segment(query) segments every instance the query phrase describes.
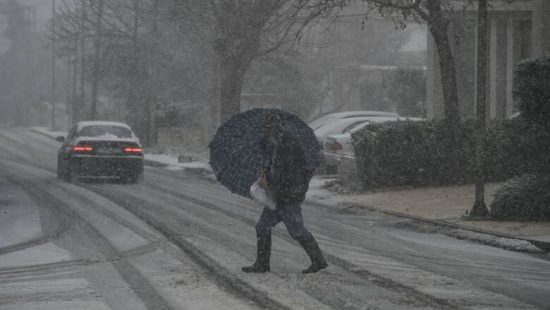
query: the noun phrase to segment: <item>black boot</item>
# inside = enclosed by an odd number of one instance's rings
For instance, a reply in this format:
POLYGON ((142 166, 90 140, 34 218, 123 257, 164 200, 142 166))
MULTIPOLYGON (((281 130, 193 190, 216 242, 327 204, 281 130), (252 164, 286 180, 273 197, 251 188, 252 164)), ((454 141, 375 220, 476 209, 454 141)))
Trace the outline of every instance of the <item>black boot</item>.
POLYGON ((248 273, 262 273, 270 271, 270 265, 271 243, 271 234, 257 234, 257 257, 256 261, 252 266, 242 267, 242 271, 248 273))
POLYGON ((319 271, 328 267, 328 265, 324 258, 320 249, 316 241, 312 235, 308 237, 300 238, 298 240, 306 252, 310 259, 312 263, 310 267, 302 271, 303 274, 315 273, 319 271))

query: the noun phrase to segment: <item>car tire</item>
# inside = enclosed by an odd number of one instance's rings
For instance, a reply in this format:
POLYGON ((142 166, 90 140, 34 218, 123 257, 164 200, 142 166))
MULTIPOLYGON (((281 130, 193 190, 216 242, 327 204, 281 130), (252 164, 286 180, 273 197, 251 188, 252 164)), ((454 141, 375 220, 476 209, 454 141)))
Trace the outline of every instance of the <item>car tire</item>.
POLYGON ((57 163, 57 179, 62 180, 67 180, 67 174, 65 170, 63 168, 63 163, 59 157, 58 156, 57 163))
POLYGON ((128 183, 133 184, 138 184, 142 182, 143 180, 143 172, 136 174, 128 176, 128 183))
POLYGON ((59 160, 57 162, 57 177, 59 180, 68 181, 69 179, 69 175, 67 172, 67 170, 63 169, 63 162, 59 160))
POLYGON ((59 161, 58 160, 57 167, 57 179, 61 180, 65 180, 66 178, 66 176, 63 170, 61 169, 59 161))
POLYGON ((62 180, 66 180, 67 178, 66 173, 64 173, 58 166, 57 171, 57 179, 62 180))

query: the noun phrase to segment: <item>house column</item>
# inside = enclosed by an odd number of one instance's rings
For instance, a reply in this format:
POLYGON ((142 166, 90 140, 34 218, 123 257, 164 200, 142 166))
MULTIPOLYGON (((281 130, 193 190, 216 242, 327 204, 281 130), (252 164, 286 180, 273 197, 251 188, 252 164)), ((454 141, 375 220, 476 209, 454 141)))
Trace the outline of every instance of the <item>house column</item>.
POLYGON ((515 63, 514 58, 514 29, 515 23, 513 19, 508 19, 507 23, 506 32, 506 116, 510 116, 513 112, 514 101, 513 98, 513 76, 515 63))
POLYGON ((539 57, 547 55, 550 55, 550 1, 546 0, 535 0, 535 9, 532 14, 532 39, 532 57, 539 57))
POLYGON ((489 87, 490 95, 489 93, 490 107, 490 114, 489 112, 490 119, 496 118, 497 102, 497 46, 498 42, 497 31, 497 19, 493 17, 490 21, 490 43, 489 66, 490 69, 489 74, 489 87))

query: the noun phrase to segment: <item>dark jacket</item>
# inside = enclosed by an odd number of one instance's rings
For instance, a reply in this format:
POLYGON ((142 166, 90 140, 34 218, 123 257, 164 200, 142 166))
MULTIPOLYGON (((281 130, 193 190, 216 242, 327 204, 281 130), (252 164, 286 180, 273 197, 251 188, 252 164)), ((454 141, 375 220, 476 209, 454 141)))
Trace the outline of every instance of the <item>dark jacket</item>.
POLYGON ((308 189, 310 181, 313 175, 313 171, 306 169, 306 161, 304 151, 298 141, 288 134, 284 134, 281 142, 275 149, 263 140, 262 144, 266 160, 265 166, 268 188, 272 193, 277 204, 286 204, 290 202, 302 202, 308 189))

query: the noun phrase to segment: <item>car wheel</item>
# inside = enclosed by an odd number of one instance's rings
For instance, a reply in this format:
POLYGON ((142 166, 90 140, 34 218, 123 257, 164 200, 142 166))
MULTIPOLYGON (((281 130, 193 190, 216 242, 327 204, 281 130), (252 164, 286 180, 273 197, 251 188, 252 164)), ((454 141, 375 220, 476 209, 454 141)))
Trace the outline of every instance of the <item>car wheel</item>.
POLYGON ((68 174, 66 170, 64 169, 63 168, 63 162, 59 159, 58 158, 57 165, 57 177, 58 179, 67 181, 68 179, 68 174))
POLYGON ((61 171, 59 167, 57 169, 57 179, 61 180, 65 180, 66 178, 63 172, 61 171))
POLYGON ((66 179, 66 175, 65 174, 61 168, 59 164, 59 163, 58 161, 57 168, 57 179, 64 180, 66 179))
POLYGON ((129 175, 126 179, 127 183, 132 184, 137 184, 142 182, 143 180, 143 172, 138 174, 133 174, 129 175))

